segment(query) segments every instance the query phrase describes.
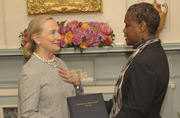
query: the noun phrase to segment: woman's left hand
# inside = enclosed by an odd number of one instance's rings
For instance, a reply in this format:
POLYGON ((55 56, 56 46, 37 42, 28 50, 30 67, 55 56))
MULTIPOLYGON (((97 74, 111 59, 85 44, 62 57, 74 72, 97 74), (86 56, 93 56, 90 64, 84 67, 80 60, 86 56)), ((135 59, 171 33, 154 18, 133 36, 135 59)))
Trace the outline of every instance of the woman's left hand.
POLYGON ((64 67, 59 67, 59 75, 64 78, 65 78, 67 79, 63 79, 63 81, 74 84, 79 82, 79 76, 73 73, 64 67))

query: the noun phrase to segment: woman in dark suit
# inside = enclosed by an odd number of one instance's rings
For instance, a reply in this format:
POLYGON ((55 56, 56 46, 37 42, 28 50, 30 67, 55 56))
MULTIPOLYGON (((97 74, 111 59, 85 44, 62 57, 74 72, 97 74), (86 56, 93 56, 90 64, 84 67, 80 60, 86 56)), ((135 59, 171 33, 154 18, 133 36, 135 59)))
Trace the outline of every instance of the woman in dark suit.
POLYGON ((116 83, 113 98, 109 101, 106 102, 107 109, 109 113, 109 118, 161 118, 160 113, 161 107, 167 90, 169 78, 169 68, 166 54, 161 45, 161 42, 155 34, 160 22, 160 17, 158 11, 151 4, 147 3, 138 3, 140 4, 135 4, 130 7, 127 11, 124 22, 125 22, 125 27, 123 31, 127 45, 132 45, 135 50, 131 56, 128 59, 121 71, 118 79, 116 83))

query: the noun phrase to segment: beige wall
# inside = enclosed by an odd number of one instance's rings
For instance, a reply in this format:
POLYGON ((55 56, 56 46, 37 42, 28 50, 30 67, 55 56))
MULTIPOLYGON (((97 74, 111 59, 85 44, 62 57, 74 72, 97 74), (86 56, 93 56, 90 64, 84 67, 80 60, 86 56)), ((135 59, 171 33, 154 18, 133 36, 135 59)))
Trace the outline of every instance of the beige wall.
POLYGON ((4 23, 4 19, 3 15, 4 17, 3 10, 3 4, 2 0, 0 2, 0 49, 6 48, 5 47, 5 34, 4 29, 5 31, 4 27, 5 29, 4 23))
MULTIPOLYGON (((26 0, 0 0, 0 49, 16 49, 20 47, 20 40, 18 37, 21 31, 23 31, 26 27, 27 29, 28 22, 34 17, 28 17, 27 15, 26 0)), ((115 43, 118 45, 124 45, 125 43, 124 39, 124 35, 122 31, 124 27, 124 16, 128 7, 133 4, 139 2, 145 1, 146 2, 152 3, 154 1, 152 0, 103 0, 103 14, 97 14, 75 15, 64 15, 54 16, 55 19, 59 21, 65 20, 69 21, 76 20, 84 22, 87 21, 97 21, 108 22, 113 29, 116 36, 115 39, 115 43)), ((161 4, 166 3, 168 3, 167 4, 169 8, 168 14, 166 19, 166 23, 164 28, 160 35, 160 39, 161 38, 163 43, 180 43, 180 39, 178 34, 180 30, 180 23, 177 22, 180 21, 180 15, 176 14, 180 12, 180 6, 179 8, 180 1, 178 0, 157 0, 157 2, 161 4)), ((164 9, 162 6, 162 10, 164 11, 164 9)))

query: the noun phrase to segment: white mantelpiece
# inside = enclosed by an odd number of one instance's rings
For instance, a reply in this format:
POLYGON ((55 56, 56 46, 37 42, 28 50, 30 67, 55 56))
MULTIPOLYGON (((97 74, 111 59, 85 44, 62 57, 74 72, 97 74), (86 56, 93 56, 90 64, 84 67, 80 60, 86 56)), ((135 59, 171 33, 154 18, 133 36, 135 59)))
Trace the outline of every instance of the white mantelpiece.
MULTIPOLYGON (((93 47, 95 48, 90 47, 84 50, 83 53, 89 54, 94 53, 105 53, 120 52, 131 52, 133 51, 132 46, 118 45, 114 45, 113 48, 109 46, 103 48, 93 47)), ((23 55, 22 49, 0 49, 0 56, 15 55, 23 55)), ((172 50, 180 50, 180 43, 175 44, 175 43, 173 44, 162 44, 163 47, 165 51, 172 50)), ((80 52, 79 50, 75 51, 74 52, 74 48, 62 48, 60 52, 56 52, 56 54, 79 54, 80 52)))

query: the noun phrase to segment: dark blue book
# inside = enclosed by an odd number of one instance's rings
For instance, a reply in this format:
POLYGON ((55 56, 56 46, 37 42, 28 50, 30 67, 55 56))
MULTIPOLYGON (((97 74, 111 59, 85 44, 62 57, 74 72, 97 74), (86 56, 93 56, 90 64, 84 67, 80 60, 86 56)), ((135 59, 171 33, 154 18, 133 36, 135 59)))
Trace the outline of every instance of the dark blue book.
POLYGON ((108 118, 108 115, 104 101, 102 93, 98 93, 94 94, 89 94, 77 96, 72 97, 68 97, 67 100, 67 101, 69 108, 71 116, 71 118, 108 118))

